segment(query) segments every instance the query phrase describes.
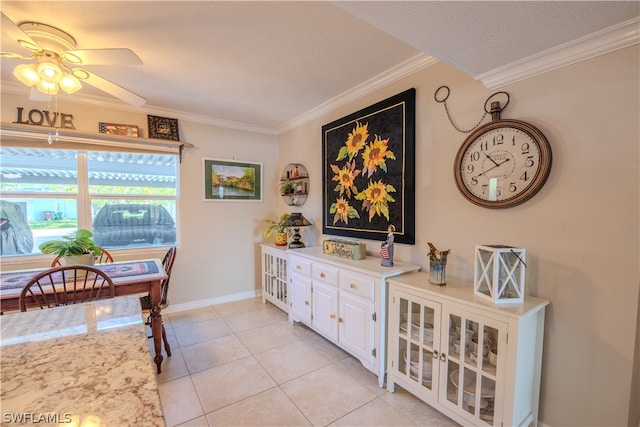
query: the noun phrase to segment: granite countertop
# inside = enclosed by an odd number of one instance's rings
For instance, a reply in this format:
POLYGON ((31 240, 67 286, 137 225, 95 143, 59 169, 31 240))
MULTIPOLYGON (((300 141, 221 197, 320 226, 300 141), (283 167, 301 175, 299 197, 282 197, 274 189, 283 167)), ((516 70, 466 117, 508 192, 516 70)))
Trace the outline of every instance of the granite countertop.
POLYGON ((0 316, 0 381, 2 385, 0 396, 2 411, 1 425, 18 425, 23 424, 80 426, 83 422, 94 421, 93 425, 110 426, 136 425, 165 426, 158 390, 154 364, 150 356, 147 334, 142 319, 139 297, 132 295, 86 303, 0 316))

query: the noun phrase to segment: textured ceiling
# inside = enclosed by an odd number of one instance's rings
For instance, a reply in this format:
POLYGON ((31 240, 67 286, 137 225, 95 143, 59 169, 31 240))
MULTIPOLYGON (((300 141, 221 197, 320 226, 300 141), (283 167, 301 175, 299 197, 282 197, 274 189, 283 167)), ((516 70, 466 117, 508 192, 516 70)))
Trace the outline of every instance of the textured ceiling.
MULTIPOLYGON (((391 1, 369 2, 294 2, 142 1, 114 2, 2 1, 0 8, 13 22, 35 21, 55 26, 73 35, 80 49, 129 47, 145 62, 140 66, 93 65, 87 69, 146 98, 142 111, 173 111, 176 118, 182 113, 205 120, 216 119, 245 124, 275 132, 293 120, 390 70, 432 56, 474 77, 526 57, 638 16, 639 2, 578 2, 574 1, 532 2, 409 2, 391 1)), ((18 61, 2 58, 2 89, 28 94, 28 89, 17 84, 11 73, 18 61)), ((75 97, 120 101, 86 85, 75 97)), ((10 45, 3 31, 3 50, 10 45)))
POLYGON ((412 46, 450 65, 471 76, 475 76, 609 27, 639 15, 640 3, 633 1, 620 2, 600 1, 456 1, 375 2, 336 2, 338 6, 412 46))

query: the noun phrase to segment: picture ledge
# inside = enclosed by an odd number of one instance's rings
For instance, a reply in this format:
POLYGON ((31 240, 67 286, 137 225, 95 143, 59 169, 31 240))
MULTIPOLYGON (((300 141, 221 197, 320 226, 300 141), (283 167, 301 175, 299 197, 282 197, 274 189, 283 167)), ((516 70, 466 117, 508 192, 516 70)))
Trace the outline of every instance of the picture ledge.
MULTIPOLYGON (((160 139, 156 139, 137 137, 132 137, 102 133, 95 132, 81 131, 64 128, 58 128, 58 142, 63 142, 83 144, 104 145, 107 143, 112 146, 128 147, 142 149, 155 149, 169 148, 181 152, 184 147, 193 147, 193 144, 181 141, 175 141, 160 139)), ((0 138, 6 143, 5 139, 10 138, 18 141, 29 140, 38 140, 42 139, 46 142, 49 134, 55 131, 56 128, 5 122, 0 122, 0 138)))

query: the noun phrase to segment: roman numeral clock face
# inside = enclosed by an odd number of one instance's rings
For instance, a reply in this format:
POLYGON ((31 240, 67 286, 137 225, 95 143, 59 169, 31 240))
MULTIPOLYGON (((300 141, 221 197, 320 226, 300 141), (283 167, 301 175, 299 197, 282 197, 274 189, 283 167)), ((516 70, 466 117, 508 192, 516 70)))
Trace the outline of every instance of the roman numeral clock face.
POLYGON ((552 156, 550 146, 544 135, 535 127, 525 122, 516 120, 496 120, 482 126, 469 135, 459 150, 454 165, 454 172, 456 183, 463 196, 476 205, 491 208, 503 208, 517 205, 533 197, 543 186, 550 172, 552 156))

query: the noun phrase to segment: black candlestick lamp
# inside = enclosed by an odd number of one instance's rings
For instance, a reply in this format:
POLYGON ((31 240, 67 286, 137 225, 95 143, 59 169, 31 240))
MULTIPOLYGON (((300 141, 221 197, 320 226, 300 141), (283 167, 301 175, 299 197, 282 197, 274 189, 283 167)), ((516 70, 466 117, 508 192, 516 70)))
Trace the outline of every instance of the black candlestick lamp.
POLYGON ((284 226, 293 228, 294 232, 293 237, 293 241, 289 244, 289 248, 301 248, 306 247, 304 243, 300 241, 301 237, 299 233, 299 228, 305 226, 312 225, 302 214, 298 212, 299 213, 292 213, 291 215, 283 225, 284 226))

